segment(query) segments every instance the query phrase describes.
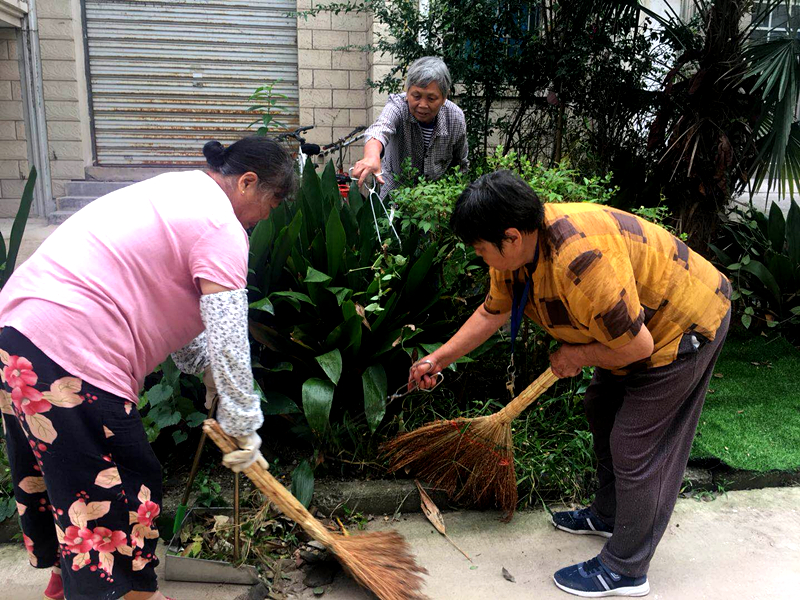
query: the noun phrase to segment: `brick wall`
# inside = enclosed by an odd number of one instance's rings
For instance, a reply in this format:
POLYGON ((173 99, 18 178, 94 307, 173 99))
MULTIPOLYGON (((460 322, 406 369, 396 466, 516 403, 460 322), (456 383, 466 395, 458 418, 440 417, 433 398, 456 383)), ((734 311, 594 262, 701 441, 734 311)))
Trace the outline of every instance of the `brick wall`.
MULTIPOLYGON (((368 67, 369 78, 373 81, 378 81, 382 79, 390 72, 391 68, 395 63, 390 55, 382 53, 372 53, 369 57, 369 69, 368 67)), ((381 93, 377 89, 369 88, 367 95, 367 117, 370 123, 376 120, 384 106, 388 97, 388 93, 381 93)), ((378 33, 385 30, 385 26, 373 21, 372 17, 370 14, 368 25, 368 34, 370 38, 370 43, 375 44, 378 40, 378 33)))
POLYGON ((78 83, 84 69, 79 0, 37 0, 37 7, 42 65, 44 98, 52 182, 53 198, 64 196, 64 186, 68 180, 84 178, 84 166, 90 164, 90 143, 87 139, 88 127, 82 127, 82 118, 88 118, 85 94, 85 84, 82 89, 78 83))
POLYGON ((20 78, 17 41, 17 30, 13 28, 0 28, 0 217, 10 217, 15 215, 18 208, 28 171, 28 157, 20 78))
MULTIPOLYGON (((84 179, 84 166, 90 162, 90 144, 85 120, 88 116, 85 93, 79 85, 79 69, 83 68, 82 44, 79 0, 39 0, 37 4, 44 97, 36 100, 44 103, 47 128, 53 198, 63 195, 66 182, 72 179, 84 179)), ((11 28, 0 28, 0 217, 15 216, 29 168, 17 40, 18 30, 11 28)))
MULTIPOLYGON (((335 50, 351 44, 365 45, 368 32, 368 19, 366 14, 341 14, 321 13, 316 16, 306 18, 298 17, 298 49, 300 126, 315 125, 314 129, 307 133, 307 142, 323 145, 339 139, 358 126, 371 124, 368 114, 368 95, 366 80, 369 67, 367 52, 335 50)), ((363 141, 349 147, 350 152, 345 155, 345 170, 362 156, 363 141)), ((310 0, 297 0, 297 10, 302 11, 323 3, 310 0)))

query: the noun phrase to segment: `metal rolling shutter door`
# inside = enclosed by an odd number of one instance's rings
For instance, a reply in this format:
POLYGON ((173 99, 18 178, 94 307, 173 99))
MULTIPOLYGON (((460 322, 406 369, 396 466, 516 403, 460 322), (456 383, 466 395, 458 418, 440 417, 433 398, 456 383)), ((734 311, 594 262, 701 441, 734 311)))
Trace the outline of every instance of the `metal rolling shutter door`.
POLYGON ((202 144, 211 138, 227 143, 255 130, 246 128, 256 117, 247 111, 249 95, 260 85, 280 80, 273 89, 287 96, 280 104, 289 111, 280 119, 293 128, 298 124, 298 103, 296 19, 286 15, 297 8, 294 0, 85 0, 88 55, 98 165, 195 164, 202 161, 202 144))

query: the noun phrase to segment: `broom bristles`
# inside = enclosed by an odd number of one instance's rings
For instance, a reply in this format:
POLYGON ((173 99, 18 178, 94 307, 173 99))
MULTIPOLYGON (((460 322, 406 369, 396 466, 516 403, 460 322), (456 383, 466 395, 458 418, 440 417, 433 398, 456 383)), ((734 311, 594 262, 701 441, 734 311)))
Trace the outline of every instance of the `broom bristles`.
MULTIPOLYGON (((428 573, 425 569, 417 565, 406 541, 397 531, 376 532, 345 537, 327 530, 297 499, 260 464, 256 462, 243 471, 259 489, 276 505, 315 539, 331 550, 334 555, 358 583, 366 587, 382 600, 424 599, 421 589, 423 582, 421 575, 428 573)), ((207 419, 202 428, 224 453, 238 449, 238 444, 225 434, 215 420, 207 419)))
POLYGON ((387 531, 351 535, 347 537, 337 535, 329 547, 348 573, 361 585, 369 589, 382 600, 423 600, 427 597, 420 592, 423 585, 422 574, 428 574, 425 569, 417 565, 404 538, 395 531, 387 531))
POLYGON ((471 419, 461 418, 453 420, 432 422, 414 431, 400 435, 382 446, 383 455, 390 459, 390 472, 406 469, 433 486, 442 489, 457 501, 464 501, 480 507, 496 506, 504 512, 502 521, 510 521, 518 500, 515 474, 511 422, 517 417, 558 379, 550 366, 542 374, 505 407, 493 415, 471 419))
POLYGON ((432 422, 414 431, 400 435, 382 446, 383 453, 390 461, 389 470, 393 472, 406 468, 435 488, 443 490, 456 501, 463 501, 482 508, 496 507, 503 511, 503 521, 510 520, 516 507, 517 495, 511 425, 493 415, 471 419, 462 418, 432 422))

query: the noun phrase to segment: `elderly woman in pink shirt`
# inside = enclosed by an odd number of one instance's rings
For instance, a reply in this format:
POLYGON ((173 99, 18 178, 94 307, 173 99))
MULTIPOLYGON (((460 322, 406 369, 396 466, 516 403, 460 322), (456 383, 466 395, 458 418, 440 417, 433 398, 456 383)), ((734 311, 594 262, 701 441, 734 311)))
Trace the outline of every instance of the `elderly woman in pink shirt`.
POLYGON ((184 372, 203 373, 219 395, 218 420, 225 431, 239 441, 240 449, 225 456, 223 461, 237 472, 261 458, 258 432, 263 420, 259 399, 253 392, 247 328, 247 292, 248 238, 245 229, 253 226, 294 191, 295 179, 291 158, 279 144, 266 138, 247 137, 226 148, 214 141, 203 147, 209 169, 168 173, 112 193, 92 203, 61 225, 13 275, 0 294, 0 365, 3 383, 0 394, 8 453, 25 542, 33 567, 54 569, 45 598, 160 600, 155 571, 158 532, 154 523, 161 510, 161 467, 147 440, 136 406, 143 379, 171 353, 184 372))

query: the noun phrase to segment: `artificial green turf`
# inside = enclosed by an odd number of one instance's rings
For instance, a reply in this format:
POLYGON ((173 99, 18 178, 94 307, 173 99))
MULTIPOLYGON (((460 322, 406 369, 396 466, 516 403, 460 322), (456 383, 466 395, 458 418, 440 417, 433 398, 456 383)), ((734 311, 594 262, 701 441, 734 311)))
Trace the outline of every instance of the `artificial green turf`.
POLYGON ((740 332, 731 332, 715 369, 715 375, 711 381, 692 450, 692 458, 717 458, 733 468, 757 471, 800 469, 800 352, 783 338, 768 340, 762 336, 746 337, 740 332))

